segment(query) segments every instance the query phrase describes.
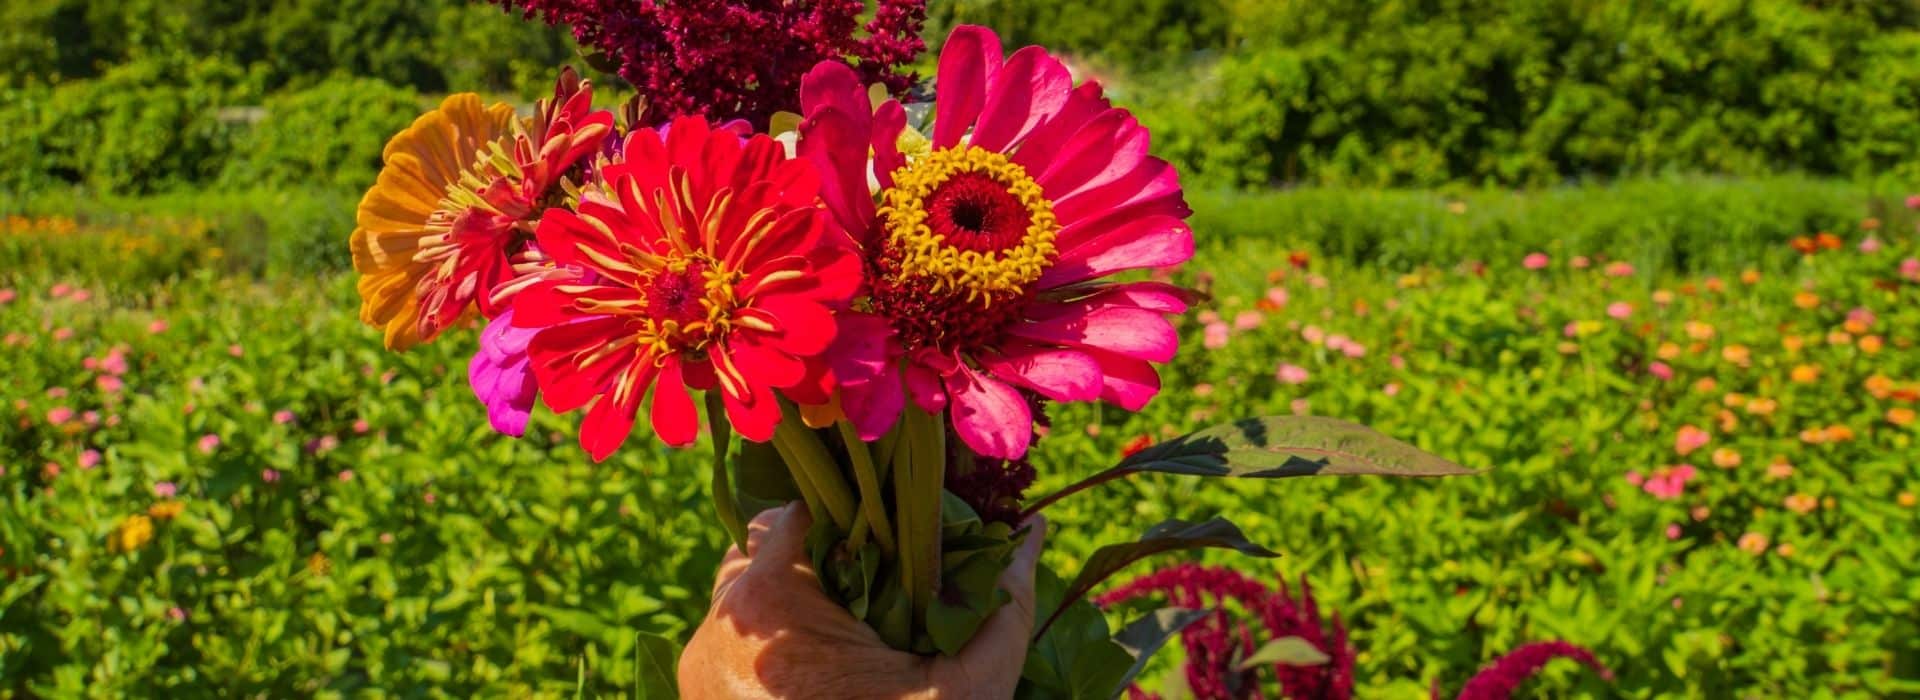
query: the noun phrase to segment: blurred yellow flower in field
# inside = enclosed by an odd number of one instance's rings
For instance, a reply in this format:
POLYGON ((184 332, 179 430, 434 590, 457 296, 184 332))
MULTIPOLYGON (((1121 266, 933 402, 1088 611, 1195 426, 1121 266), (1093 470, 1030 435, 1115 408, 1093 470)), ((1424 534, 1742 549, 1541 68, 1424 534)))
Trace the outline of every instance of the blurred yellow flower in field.
POLYGON ((1671 304, 1674 300, 1674 294, 1670 291, 1664 289, 1660 289, 1653 292, 1651 296, 1652 301, 1657 304, 1663 306, 1671 304))
POLYGON ((1796 335, 1786 335, 1782 337, 1782 347, 1789 353, 1798 353, 1804 347, 1804 340, 1800 337, 1796 335))
POLYGON ((1743 367, 1751 366, 1751 356, 1749 348, 1744 345, 1734 344, 1726 346, 1722 349, 1722 358, 1728 362, 1743 367))
POLYGON ((1847 332, 1856 335, 1861 335, 1866 333, 1871 327, 1864 321, 1857 318, 1849 318, 1843 323, 1842 328, 1847 332))
POLYGON ((1679 345, 1671 342, 1664 342, 1656 349, 1656 356, 1664 360, 1670 360, 1678 357, 1682 351, 1679 345))
POLYGON ((332 568, 332 564, 330 560, 324 553, 316 551, 308 558, 307 565, 308 572, 312 575, 318 577, 324 577, 330 575, 332 568))
POLYGON ((1723 405, 1727 407, 1739 407, 1747 402, 1746 397, 1738 392, 1731 392, 1723 396, 1722 401, 1723 405))
POLYGON ((1861 338, 1858 342, 1857 347, 1863 352, 1867 354, 1877 354, 1884 348, 1884 341, 1881 336, 1875 335, 1868 335, 1861 338))
POLYGON ((1742 535, 1738 541, 1738 547, 1742 550, 1756 556, 1764 554, 1770 545, 1768 538, 1760 533, 1749 532, 1742 535))
POLYGON ((1894 390, 1894 383, 1892 379, 1882 374, 1876 374, 1867 378, 1864 383, 1864 387, 1870 395, 1877 399, 1884 399, 1894 390))
POLYGON ((1903 407, 1892 407, 1886 413, 1886 420, 1890 423, 1896 426, 1905 427, 1913 424, 1916 418, 1916 413, 1914 409, 1903 407))
POLYGON ((148 509, 148 515, 158 520, 170 520, 180 515, 185 509, 184 502, 176 500, 166 500, 151 505, 148 509))
POLYGON ((1695 382, 1694 387, 1695 391, 1701 393, 1710 393, 1716 390, 1718 386, 1717 381, 1711 377, 1703 377, 1695 382))
POLYGON ((1853 440, 1855 437, 1855 433, 1850 427, 1843 425, 1831 425, 1824 430, 1827 442, 1844 442, 1853 440))
POLYGON ((136 514, 127 516, 121 520, 109 537, 109 545, 112 550, 120 552, 130 552, 145 546, 153 539, 155 530, 151 519, 147 515, 136 514))
POLYGON ((1797 308, 1809 310, 1817 307, 1820 303, 1820 297, 1812 292, 1808 291, 1801 291, 1794 294, 1793 303, 1797 308))
POLYGON ((1843 330, 1836 330, 1828 333, 1826 340, 1829 345, 1847 345, 1851 344, 1853 340, 1853 335, 1843 330))
POLYGON ((1712 454, 1712 461, 1714 465, 1723 468, 1733 468, 1739 466, 1742 462, 1742 458, 1738 451, 1728 448, 1723 447, 1715 450, 1712 454))
POLYGON ((1790 543, 1780 543, 1775 549, 1776 554, 1784 558, 1791 558, 1798 550, 1790 543))
POLYGON ((1820 375, 1821 371, 1819 367, 1812 365, 1803 364, 1794 366, 1790 373, 1790 380, 1796 383, 1807 384, 1817 381, 1820 375))
POLYGON ((1797 492, 1787 497, 1784 502, 1784 506, 1789 510, 1802 515, 1809 513, 1818 508, 1819 504, 1817 499, 1813 496, 1802 492, 1797 492))
POLYGON ((1800 436, 1801 441, 1807 444, 1814 445, 1821 444, 1827 441, 1825 430, 1821 428, 1809 428, 1801 431, 1800 436))
POLYGON ((1710 324, 1698 321, 1688 321, 1684 326, 1684 330, 1688 336, 1696 340, 1706 340, 1712 338, 1715 333, 1715 328, 1710 324))
POLYGON ((1916 498, 1915 494, 1909 491, 1902 491, 1896 495, 1896 501, 1899 506, 1907 508, 1911 508, 1915 506, 1916 502, 1920 502, 1920 498, 1916 498))
POLYGON ((1778 402, 1770 398, 1755 398, 1748 401, 1745 408, 1748 413, 1752 415, 1767 416, 1771 415, 1778 409, 1778 402))

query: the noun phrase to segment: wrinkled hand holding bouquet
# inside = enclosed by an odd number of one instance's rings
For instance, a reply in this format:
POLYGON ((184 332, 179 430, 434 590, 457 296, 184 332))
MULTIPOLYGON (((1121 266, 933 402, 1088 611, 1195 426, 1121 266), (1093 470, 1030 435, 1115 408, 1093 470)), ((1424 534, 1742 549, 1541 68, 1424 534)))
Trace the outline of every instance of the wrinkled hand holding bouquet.
MULTIPOLYGON (((942 45, 930 96, 892 69, 918 52, 921 3, 883 2, 863 41, 851 39, 862 2, 821 2, 811 9, 718 11, 634 2, 619 23, 568 3, 522 3, 572 27, 641 90, 620 116, 591 108, 591 87, 568 69, 530 119, 471 94, 454 95, 390 140, 379 179, 362 201, 351 243, 365 318, 396 351, 485 319, 469 378, 497 430, 518 436, 536 399, 556 412, 583 411, 578 442, 597 461, 617 451, 643 416, 658 439, 680 448, 697 442, 704 419, 713 447, 713 512, 737 545, 753 513, 795 499, 813 516, 808 548, 823 590, 896 650, 954 655, 1010 596, 995 586, 1036 513, 1082 489, 1140 473, 1262 478, 1339 474, 1443 475, 1467 470, 1355 425, 1314 417, 1248 418, 1149 447, 1057 493, 1024 501, 1035 470, 1025 461, 1046 403, 1100 401, 1137 411, 1160 390, 1154 365, 1174 358, 1178 337, 1169 317, 1185 312, 1194 295, 1155 276, 1188 260, 1195 244, 1176 170, 1148 153, 1148 133, 1092 81, 1074 85, 1066 65, 1037 46, 1006 53, 991 30, 961 26, 942 45), (743 34, 695 48, 690 18, 720 23, 743 34), (741 60, 753 52, 782 53, 778 61, 741 60), (791 75, 773 72, 808 57, 791 75)), ((1023 697, 1110 697, 1126 686, 1155 647, 1203 612, 1164 610, 1116 632, 1085 597, 1104 578, 1153 553, 1218 546, 1271 557, 1224 518, 1154 524, 1136 541, 1103 546, 1069 576, 1040 572, 1034 637, 1019 689, 1023 697)))

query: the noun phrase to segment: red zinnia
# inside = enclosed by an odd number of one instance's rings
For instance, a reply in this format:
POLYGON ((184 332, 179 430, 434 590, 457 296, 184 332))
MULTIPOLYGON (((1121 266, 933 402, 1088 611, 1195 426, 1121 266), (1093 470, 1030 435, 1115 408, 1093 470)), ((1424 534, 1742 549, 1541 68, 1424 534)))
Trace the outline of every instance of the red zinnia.
POLYGON ((785 157, 781 145, 764 135, 746 139, 696 118, 680 118, 661 132, 641 128, 628 135, 621 158, 603 167, 604 186, 588 192, 576 211, 548 210, 536 233, 541 250, 560 266, 584 271, 578 279, 538 281, 516 297, 513 324, 541 330, 527 346, 539 388, 551 409, 562 413, 588 404, 580 441, 597 461, 605 458, 627 438, 649 385, 652 429, 668 444, 682 447, 696 439, 699 418, 688 389, 721 390, 731 425, 747 439, 769 441, 781 416, 774 388, 804 402, 825 402, 827 374, 821 355, 835 336, 834 312, 845 304, 859 283, 859 260, 817 203, 819 182, 811 166, 785 157))

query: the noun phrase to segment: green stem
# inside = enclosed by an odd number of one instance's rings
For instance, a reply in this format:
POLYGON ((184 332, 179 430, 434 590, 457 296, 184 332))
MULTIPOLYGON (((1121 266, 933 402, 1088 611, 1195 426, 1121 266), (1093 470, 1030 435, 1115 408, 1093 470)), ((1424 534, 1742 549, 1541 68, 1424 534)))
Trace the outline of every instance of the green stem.
POLYGON ((913 559, 915 574, 909 589, 916 620, 923 621, 932 601, 939 578, 941 506, 946 457, 944 420, 939 416, 909 406, 902 418, 905 430, 899 446, 907 460, 895 466, 896 479, 907 476, 907 499, 901 503, 899 516, 903 522, 903 532, 912 529, 912 548, 903 545, 902 560, 913 559))
POLYGON ((783 455, 789 458, 788 464, 797 474, 803 472, 816 490, 817 497, 840 532, 848 532, 854 520, 856 508, 855 500, 836 462, 813 430, 804 426, 796 410, 783 401, 783 419, 776 427, 774 442, 777 447, 782 446, 783 455))
POLYGON ((731 439, 730 425, 725 416, 723 401, 718 393, 710 391, 704 393, 710 430, 712 434, 714 453, 711 487, 713 504, 717 515, 735 547, 745 554, 747 530, 731 485, 728 461, 731 439))
POLYGON ((836 424, 851 459, 854 475, 860 494, 860 506, 874 538, 884 554, 890 557, 894 552, 894 542, 891 523, 886 513, 886 505, 880 489, 883 477, 877 469, 868 445, 860 440, 855 428, 848 422, 840 421, 836 424))
POLYGON ((771 443, 791 475, 814 522, 819 522, 824 518, 830 517, 823 507, 820 497, 805 471, 798 466, 798 460, 784 444, 777 439, 771 443))
MULTIPOLYGON (((911 439, 904 437, 892 442, 896 452, 891 459, 893 463, 892 475, 897 515, 897 541, 901 555, 897 557, 899 575, 902 590, 907 591, 911 603, 920 576, 918 552, 925 546, 918 539, 916 520, 913 516, 914 473, 910 446, 911 439)), ((903 417, 902 424, 896 432, 905 433, 908 427, 903 417)))

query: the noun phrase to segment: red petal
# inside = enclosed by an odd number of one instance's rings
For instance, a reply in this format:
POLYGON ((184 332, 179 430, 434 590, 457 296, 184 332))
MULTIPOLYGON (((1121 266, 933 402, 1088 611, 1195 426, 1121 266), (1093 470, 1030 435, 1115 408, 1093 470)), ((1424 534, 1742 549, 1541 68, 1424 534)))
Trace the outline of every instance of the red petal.
POLYGON ((1102 277, 1124 270, 1169 266, 1183 263, 1192 257, 1194 246, 1193 233, 1185 222, 1173 217, 1151 216, 1126 221, 1115 227, 1063 245, 1058 259, 1037 281, 1039 288, 1046 289, 1102 277))
POLYGON ((945 148, 957 144, 979 115, 986 101, 987 86, 1004 61, 1000 40, 989 28, 962 24, 951 33, 942 48, 936 76, 936 117, 934 127, 933 148, 945 148))
POLYGON ((1027 401, 1011 386, 961 365, 960 370, 946 379, 945 386, 951 398, 951 419, 956 433, 973 451, 982 456, 1005 459, 1017 459, 1025 454, 1032 435, 1032 417, 1027 401))
POLYGON ((1026 322, 1016 324, 1009 329, 1010 334, 1048 344, 1102 349, 1128 357, 1155 362, 1166 362, 1172 359, 1178 346, 1177 334, 1161 313, 1120 306, 1103 306, 1083 301, 1066 304, 1035 304, 1026 322))
POLYGON ((631 432, 635 419, 634 406, 622 406, 609 394, 601 396, 587 412, 581 427, 580 444, 596 462, 603 461, 619 447, 631 432))
POLYGON ((978 358, 981 369, 995 377, 1032 390, 1054 401, 1090 401, 1098 398, 1102 387, 1100 366, 1092 357, 1074 350, 1045 348, 1021 344, 1005 348, 1007 354, 978 358))
POLYGON ((1071 76, 1066 67, 1040 47, 1028 46, 1015 52, 994 76, 989 85, 979 121, 969 141, 969 145, 1000 153, 1017 143, 1044 121, 1061 110, 1071 91, 1071 76))
POLYGON ((661 367, 654 387, 649 406, 652 428, 662 441, 671 446, 682 447, 692 444, 697 437, 699 417, 682 375, 682 363, 678 357, 669 357, 661 367))

